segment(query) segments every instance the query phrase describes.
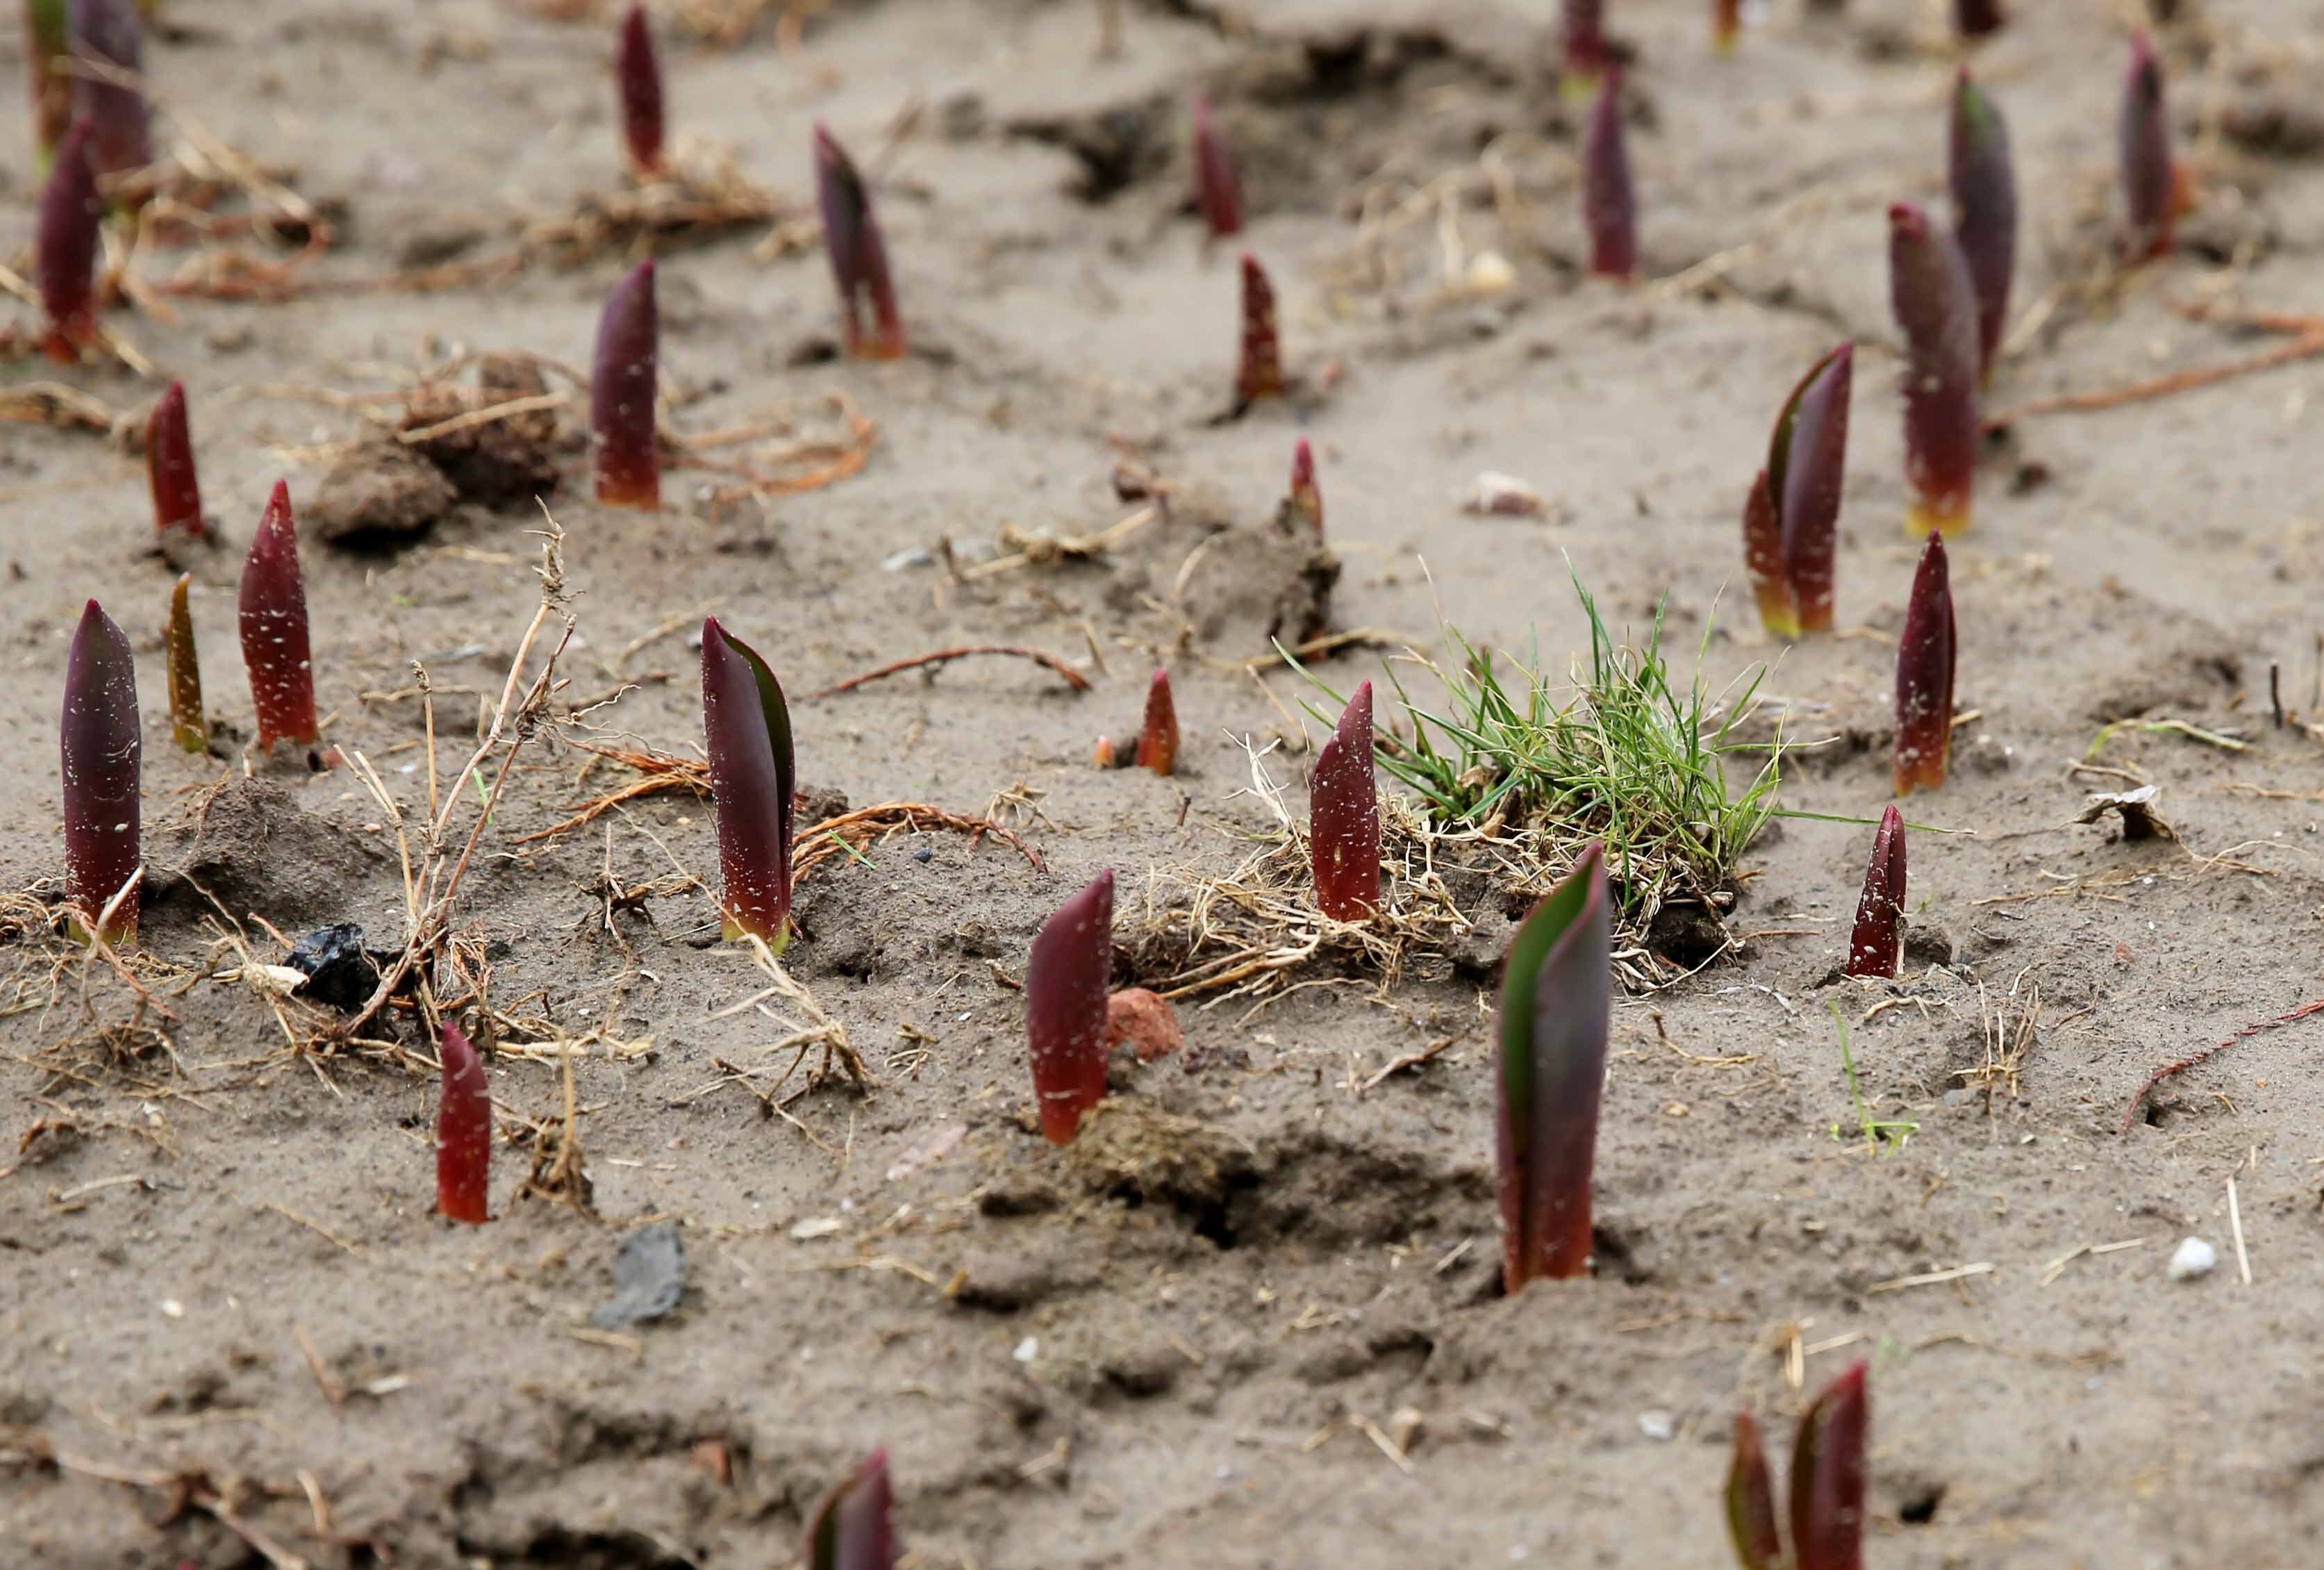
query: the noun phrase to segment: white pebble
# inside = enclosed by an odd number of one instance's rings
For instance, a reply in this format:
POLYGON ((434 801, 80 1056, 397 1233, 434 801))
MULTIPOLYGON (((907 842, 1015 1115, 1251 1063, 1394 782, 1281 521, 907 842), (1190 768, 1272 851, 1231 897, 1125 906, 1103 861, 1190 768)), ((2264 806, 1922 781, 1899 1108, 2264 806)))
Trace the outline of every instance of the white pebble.
POLYGON ((2208 1275, 2216 1267, 2218 1257, 2216 1248, 2200 1238, 2190 1236, 2181 1242, 2172 1255, 2168 1267, 2169 1276, 2175 1280, 2190 1280, 2208 1275))
POLYGON ((1013 1359, 1021 1363, 1030 1363, 1038 1356, 1038 1343, 1036 1337, 1028 1335, 1020 1341, 1012 1353, 1013 1359))
POLYGON ((1648 1439, 1659 1442, 1666 1442, 1673 1438, 1674 1432, 1674 1419, 1669 1412, 1658 1409, 1649 1409, 1640 1414, 1638 1421, 1641 1432, 1648 1439))

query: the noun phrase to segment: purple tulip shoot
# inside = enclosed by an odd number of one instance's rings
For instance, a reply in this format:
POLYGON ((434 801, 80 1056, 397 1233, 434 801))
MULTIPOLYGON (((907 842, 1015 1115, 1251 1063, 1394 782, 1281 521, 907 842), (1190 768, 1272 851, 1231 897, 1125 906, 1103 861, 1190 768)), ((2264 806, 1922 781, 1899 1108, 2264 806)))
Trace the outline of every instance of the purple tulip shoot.
MULTIPOLYGON (((153 162, 149 107, 142 88, 88 74, 76 80, 73 115, 92 127, 91 159, 97 174, 106 177, 141 169, 153 162)), ((72 0, 70 47, 75 56, 134 77, 142 71, 143 25, 132 0, 72 0)))
POLYGON ((1287 389, 1280 357, 1274 293, 1268 277, 1254 255, 1246 252, 1241 258, 1241 330, 1236 384, 1236 412, 1240 412, 1263 399, 1282 395, 1287 389))
POLYGON ((1586 91, 1612 61, 1612 54, 1603 32, 1603 0, 1562 0, 1563 82, 1567 93, 1586 91))
POLYGON ((1789 1515, 1795 1570, 1861 1570, 1866 1507, 1869 1415, 1866 1362, 1859 1360, 1819 1392, 1802 1418, 1794 1447, 1789 1488, 1789 1515))
POLYGON ((1748 1410, 1737 1413, 1733 1454, 1726 1488, 1725 1503, 1730 1538, 1742 1570, 1784 1570, 1784 1552, 1770 1474, 1757 1421, 1748 1410))
POLYGON ((150 419, 147 434, 149 483, 154 506, 157 532, 165 535, 174 528, 197 540, 207 538, 209 531, 203 517, 182 383, 172 383, 158 402, 150 419))
POLYGON ((1742 23, 1741 0, 1713 0, 1713 40, 1715 51, 1722 57, 1731 56, 1739 45, 1742 23))
POLYGON ((2130 261, 2138 262, 2168 254, 2173 248, 2177 195, 2161 63, 2144 30, 2134 30, 2130 40, 2131 60, 2122 106, 2119 131, 2120 172, 2127 226, 2126 249, 2130 261))
POLYGON ((1842 343, 1811 367, 1786 400, 1773 428, 1768 459, 1753 484, 1743 519, 1746 562, 1764 625, 1774 635, 1792 639, 1832 627, 1838 520, 1841 501, 1852 380, 1853 341, 1842 343))
POLYGON ((1381 827, 1374 766, 1372 684, 1360 682, 1331 735, 1319 750, 1311 785, 1311 854, 1319 910, 1333 920, 1353 923, 1368 921, 1379 910, 1381 827))
POLYGON ((1920 206, 1906 201, 1889 208, 1892 309, 1907 338, 1904 423, 1905 474, 1914 496, 1906 522, 1913 534, 1964 529, 1970 523, 1975 467, 1980 435, 1978 393, 1980 352, 1977 294, 1967 263, 1955 238, 1934 228, 1920 206))
POLYGON ((1979 38, 1999 30, 2006 19, 1999 0, 1955 0, 1955 18, 1958 34, 1966 39, 1979 38))
POLYGON ((254 534, 242 576, 238 603, 240 640, 257 718, 257 747, 263 754, 281 740, 311 748, 319 739, 307 610, 287 483, 278 481, 254 534))
POLYGON ((705 620, 702 635, 704 725, 721 864, 724 936, 731 940, 754 935, 779 956, 788 941, 796 780, 792 732, 785 696, 766 660, 711 617, 705 620))
POLYGON ((1307 527, 1319 542, 1324 537, 1323 503, 1316 480, 1314 456, 1309 440, 1302 437, 1296 445, 1287 503, 1290 518, 1307 527))
POLYGON ((1950 590, 1948 560, 1941 534, 1932 533, 1916 569, 1898 650, 1894 774, 1897 796, 1906 796, 1915 790, 1941 787, 1948 771, 1952 720, 1956 646, 1955 615, 1950 590))
POLYGON ((1844 968, 1849 976, 1895 979, 1901 970, 1901 928, 1907 885, 1906 833, 1901 815, 1893 802, 1885 808, 1876 834, 1844 968))
POLYGON ((899 1556, 886 1451, 877 1450, 821 1501, 809 1519, 806 1533, 805 1570, 893 1570, 899 1556))
POLYGON ((1602 845, 1591 844, 1568 875, 1537 903, 1512 938, 1502 984, 1498 1085, 1499 1190, 1504 1229, 1504 1288, 1514 1295, 1535 1278, 1568 1279, 1587 1274, 1592 1250, 1591 1178, 1608 1047, 1610 1002, 1610 912, 1602 845))
POLYGON ((644 178, 662 171, 665 134, 663 78, 643 4, 632 5, 622 23, 615 56, 615 74, 626 152, 633 171, 644 178))
POLYGON ((1135 756, 1136 765, 1165 777, 1173 774, 1180 735, 1167 670, 1157 668, 1152 678, 1135 756))
POLYGON ((25 54, 30 75, 29 94, 33 112, 34 145, 38 160, 44 169, 71 122, 75 81, 61 67, 69 53, 69 37, 67 0, 24 0, 25 54))
POLYGON ((1971 278, 1978 305, 1981 376, 1988 376, 2004 332, 2014 268, 2017 224, 2016 192, 2007 126, 1997 107, 1962 67, 1952 103, 1949 144, 1949 176, 1957 237, 1971 278))
POLYGON ((591 415, 595 450, 595 494, 599 503, 658 511, 660 504, 659 457, 656 429, 656 395, 658 374, 658 316, 653 261, 641 262, 609 294, 600 318, 591 376, 591 415))
POLYGON ((1241 201, 1239 180, 1231 156, 1218 131, 1207 97, 1197 94, 1192 101, 1193 144, 1196 201, 1213 239, 1225 238, 1240 232, 1242 226, 1241 201))
POLYGON ((1037 934, 1030 951, 1024 984, 1030 1064, 1042 1132, 1052 1144, 1064 1145, 1073 1141, 1084 1114, 1105 1096, 1107 1086, 1108 1035, 1114 873, 1109 868, 1053 913, 1037 934))
POLYGON ((492 1113, 488 1076, 474 1048, 457 1026, 447 1019, 442 1024, 439 1043, 441 1085, 437 1128, 438 1211, 448 1220, 482 1225, 489 1220, 488 1194, 492 1131, 492 1113))
POLYGON ((825 244, 841 302, 843 346, 850 357, 886 359, 901 358, 908 350, 883 240, 868 191, 852 161, 820 122, 814 127, 814 152, 817 189, 825 244))
POLYGON ((1618 65, 1609 65, 1602 72, 1597 98, 1585 127, 1581 161, 1584 216, 1591 244, 1592 274, 1629 282, 1637 272, 1637 210, 1620 105, 1621 72, 1618 65))
MULTIPOLYGON (((142 737, 133 653, 125 635, 93 598, 88 602, 69 650, 60 723, 60 773, 68 891, 79 933, 95 931, 107 904, 127 885, 140 866, 142 737)), ((100 934, 107 944, 134 940, 138 927, 139 892, 132 889, 100 934)))
POLYGON ((103 209, 89 150, 91 133, 87 122, 76 122, 59 143, 43 192, 38 215, 35 255, 39 289, 49 328, 42 345, 50 360, 64 364, 76 363, 83 350, 97 345, 97 270, 103 209))
POLYGON ((173 586, 165 643, 171 712, 174 737, 183 750, 198 755, 208 752, 208 735, 198 663, 189 604, 191 574, 181 574, 173 586))

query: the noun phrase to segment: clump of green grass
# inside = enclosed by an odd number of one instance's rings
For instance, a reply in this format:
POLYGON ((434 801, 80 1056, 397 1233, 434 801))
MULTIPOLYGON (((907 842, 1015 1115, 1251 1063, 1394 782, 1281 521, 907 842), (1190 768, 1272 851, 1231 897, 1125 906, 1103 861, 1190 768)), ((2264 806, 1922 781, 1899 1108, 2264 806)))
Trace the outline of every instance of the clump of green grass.
POLYGON ((1755 668, 1715 693, 1700 674, 1711 632, 1707 623, 1693 680, 1674 684, 1664 651, 1664 601, 1641 647, 1616 639, 1578 575, 1572 581, 1591 631, 1589 660, 1560 683, 1542 670, 1536 635, 1529 664, 1480 647, 1448 622, 1441 627, 1450 665, 1411 653, 1402 660, 1437 679, 1443 696, 1432 705, 1417 700, 1390 669, 1406 725, 1382 729, 1375 738, 1379 764, 1419 797, 1435 827, 1509 842, 1542 859, 1566 862, 1589 840, 1604 842, 1609 875, 1624 909, 1641 924, 1674 898, 1720 910, 1729 904, 1738 861, 1775 812, 1784 741, 1744 741, 1738 730, 1752 714, 1765 668, 1755 668))

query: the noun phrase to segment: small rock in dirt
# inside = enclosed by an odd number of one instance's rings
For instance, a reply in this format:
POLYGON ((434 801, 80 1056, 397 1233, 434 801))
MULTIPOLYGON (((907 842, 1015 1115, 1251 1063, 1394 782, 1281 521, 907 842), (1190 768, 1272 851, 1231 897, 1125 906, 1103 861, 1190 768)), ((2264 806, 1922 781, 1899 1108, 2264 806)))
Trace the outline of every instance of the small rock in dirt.
POLYGON ((364 947, 364 931, 358 924, 341 922, 319 928, 300 939, 284 963, 307 977, 300 993, 309 1000, 348 1013, 362 1009, 378 985, 381 971, 364 947))
POLYGON ((404 543, 444 517, 458 501, 456 490, 429 459, 398 441, 367 443, 334 466, 327 475, 304 516, 317 536, 327 543, 357 550, 388 548, 404 543))
POLYGON ((1549 503, 1533 486, 1518 477, 1487 470, 1477 476, 1462 503, 1463 512, 1477 515, 1545 517, 1550 513, 1549 503))
POLYGON ((1017 1362, 1029 1364, 1038 1357, 1039 1344, 1038 1339, 1029 1335, 1023 1338, 1014 1349, 1011 1355, 1017 1362))
POLYGON ((1180 1051, 1184 1045, 1183 1032, 1169 1002, 1146 988, 1128 988, 1115 993, 1109 998, 1107 1046, 1111 1052, 1127 1044, 1134 1050, 1138 1062, 1143 1065, 1180 1051))
POLYGON ((2181 1242, 2169 1261, 2168 1272, 2171 1279, 2179 1281, 2198 1279, 2210 1273, 2216 1266, 2218 1258, 2215 1248, 2200 1238, 2190 1236, 2181 1242))
POLYGON ((1648 1439, 1658 1442, 1667 1442, 1674 1437, 1675 1430, 1674 1419, 1669 1412, 1659 1409, 1649 1409, 1640 1414, 1638 1421, 1641 1433, 1648 1439))
MULTIPOLYGON (((447 431, 419 443, 417 449, 439 469, 459 497, 493 509, 525 504, 557 489, 559 476, 555 456, 558 428, 556 410, 537 408, 447 431)), ((406 431, 436 426, 475 410, 547 394, 548 384, 539 367, 528 358, 492 354, 481 361, 475 394, 448 386, 423 388, 410 398, 402 425, 406 431)))
POLYGON ((636 1324, 659 1319, 677 1308, 684 1295, 687 1267, 682 1238, 676 1223, 659 1222, 640 1228, 623 1239, 613 1263, 615 1297, 591 1312, 592 1324, 604 1330, 620 1330, 636 1324))

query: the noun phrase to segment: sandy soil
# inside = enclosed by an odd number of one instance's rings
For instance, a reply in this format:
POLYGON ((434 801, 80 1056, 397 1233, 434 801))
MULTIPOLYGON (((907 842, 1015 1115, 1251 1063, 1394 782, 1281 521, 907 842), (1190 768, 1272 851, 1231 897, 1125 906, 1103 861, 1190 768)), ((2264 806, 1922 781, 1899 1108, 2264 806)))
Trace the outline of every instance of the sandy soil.
MULTIPOLYGON (((545 734, 525 753, 484 832, 459 913, 488 1001, 536 1030, 503 1033, 494 1191, 481 1230, 429 1214, 431 1079, 389 1048, 290 1052, 283 1022, 216 945, 218 911, 295 936, 334 919, 401 941, 402 877, 381 812, 346 771, 194 761, 169 747, 142 466, 89 432, 12 425, 0 439, 0 881, 11 889, 58 873, 58 681, 81 601, 95 594, 139 637, 149 757, 147 976, 170 1018, 22 933, 0 956, 0 1555, 11 1565, 774 1566, 792 1562, 802 1511, 872 1446, 889 1445, 915 1563, 957 1566, 1716 1565, 1727 1424, 1873 1358, 1877 1566, 2291 1566, 2324 1527, 2314 1412, 2324 1326, 2314 1025, 2265 1032, 2165 1088, 2126 1137, 2130 1097, 2150 1071, 2314 991, 2318 743, 2271 726, 2271 662, 2309 708, 2318 504, 2309 364, 2163 402, 2019 421, 1982 478, 1978 522, 1956 547, 1962 654, 1956 778, 1915 820, 1913 976, 1895 996, 1834 983, 1869 832, 1783 821, 1751 852, 1738 948, 1701 972, 1618 1002, 1598 1209, 1606 1243, 1595 1279, 1499 1296, 1485 1057, 1489 974, 1445 965, 1379 995, 1343 971, 1256 1010, 1250 997, 1183 1004, 1188 1043, 1064 1154, 1039 1141, 1022 1057, 1021 957, 1048 910, 1103 864, 1133 893, 1159 868, 1229 865, 1259 821, 1240 739, 1280 740, 1305 688, 1234 663, 1264 651, 1264 601, 1236 573, 1170 603, 1180 566, 1213 521, 1263 528, 1299 433, 1313 438, 1344 563, 1340 626, 1434 639, 1436 615, 1562 667, 1582 632, 1567 560, 1619 623, 1669 593, 1673 642, 1716 685, 1764 662, 1790 732, 1831 743, 1794 760, 1786 808, 1864 817, 1885 796, 1893 642, 1912 561, 1887 316, 1885 205, 1941 199, 1949 60, 1929 7, 1856 0, 1840 20, 1782 6, 1724 66, 1692 5, 1618 5, 1637 55, 1634 149, 1648 272, 1675 285, 1623 292, 1577 276, 1572 122, 1547 76, 1544 6, 1487 0, 1125 5, 1118 53, 1089 3, 844 6, 779 51, 770 18, 730 51, 667 30, 674 122, 795 208, 807 201, 807 134, 817 117, 879 170, 916 354, 891 365, 832 364, 824 260, 753 254, 765 225, 662 252, 664 372, 706 432, 776 415, 836 430, 830 394, 877 424, 860 475, 798 496, 708 505, 725 476, 678 469, 657 517, 598 508, 576 451, 548 503, 563 530, 576 633, 558 708, 603 742, 686 752, 699 734, 696 662, 682 636, 706 608, 770 653, 796 696, 885 660, 954 642, 1031 643, 1088 664, 1095 690, 983 659, 797 710, 806 782, 861 805, 925 802, 973 816, 1019 787, 1045 872, 1001 844, 903 831, 804 885, 794 969, 864 1055, 877 1085, 825 1082, 772 1114, 783 1025, 735 1006, 761 984, 712 939, 706 804, 661 795, 584 832, 521 844, 627 773, 545 734), (1840 560, 1840 635, 1784 651, 1748 623, 1736 521, 1775 403, 1843 333, 1862 343, 1840 560), (1201 87, 1240 151, 1289 355, 1329 395, 1213 425, 1231 371, 1232 258, 1205 253, 1187 208, 1182 103, 1201 87), (1184 487, 1186 504, 1099 560, 952 581, 927 557, 948 538, 964 568, 1005 529, 1086 534, 1130 512, 1110 473, 1132 457, 1184 487), (608 1335, 591 1313, 624 1233, 650 1217, 683 1226, 690 1282, 675 1316, 608 1335), (564 1095, 540 1041, 600 1031, 575 1065, 598 1220, 517 1187, 564 1095), (1132 725, 1156 656, 1167 658, 1189 737, 1184 774, 1099 773, 1090 746, 1132 725), (2149 779, 2183 843, 2070 822, 2089 791, 2149 779), (1877 1156, 1855 1133, 1828 1000, 1846 1012, 1867 1096, 1920 1131, 1877 1156), (1481 469, 1524 476, 1554 502, 1547 521, 1465 514, 1457 496, 1481 469), (1515 266, 1508 291, 1447 298, 1446 237, 1515 266), (2019 1064, 1991 1096, 1960 1092, 1999 1031, 2019 1064), (2170 1252, 2200 1233, 2225 1263, 2174 1284, 2170 1252), (606 878, 664 890, 607 920, 606 878), (2128 717, 2233 730, 2234 753, 2128 717)), ((501 5, 171 0, 156 87, 214 133, 344 202, 342 243, 309 280, 371 278, 503 247, 519 217, 621 186, 607 72, 611 31, 501 5)), ((2028 229, 2018 299, 2052 305, 1998 373, 2002 404, 2221 360, 2250 346, 2171 302, 2234 291, 2283 311, 2324 308, 2304 279, 2324 243, 2324 174, 2208 137, 2200 212, 2180 258, 2110 285, 2104 257, 2124 5, 2052 0, 1998 35, 1978 68, 2012 118, 2028 229)), ((129 311, 120 330, 189 388, 209 509, 228 539, 191 565, 220 752, 238 760, 250 709, 233 657, 239 550, 278 475, 311 510, 330 454, 367 429, 327 393, 390 392, 463 350, 521 350, 585 365, 619 252, 440 292, 180 300, 174 325, 129 311)), ((437 688, 441 767, 465 759, 537 602, 538 511, 458 505, 421 535, 356 553, 309 539, 321 696, 409 809, 425 810, 421 657, 437 688)), ((2209 0, 2167 39, 2182 129, 2243 96, 2312 91, 2313 8, 2209 0)), ((68 375, 140 419, 160 386, 114 369, 68 375)), ((13 150, 6 194, 29 236, 35 186, 13 150)), ((21 69, 0 69, 0 125, 23 119, 21 69)), ((1379 673, 1382 651, 1356 650, 1332 679, 1379 673)))

